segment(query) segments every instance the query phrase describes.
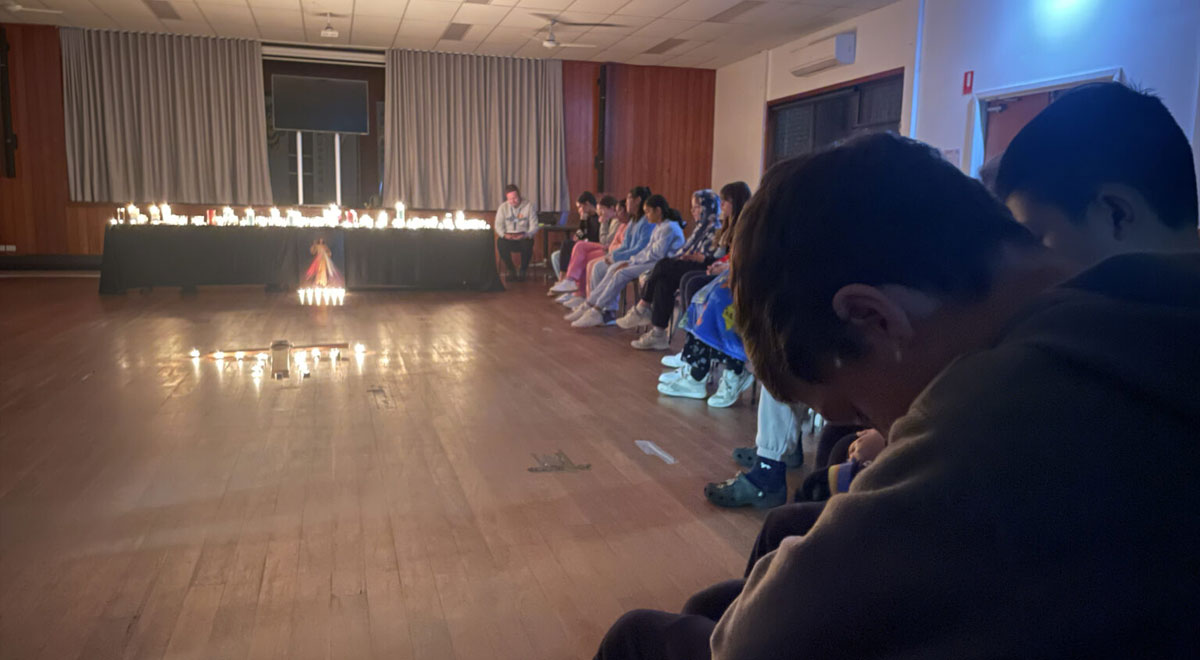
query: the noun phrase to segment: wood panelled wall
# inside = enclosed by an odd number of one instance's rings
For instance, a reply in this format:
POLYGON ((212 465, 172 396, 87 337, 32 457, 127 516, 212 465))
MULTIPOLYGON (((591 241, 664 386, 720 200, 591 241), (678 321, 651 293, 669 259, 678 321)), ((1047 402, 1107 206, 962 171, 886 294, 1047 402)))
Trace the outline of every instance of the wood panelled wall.
POLYGON ((636 185, 648 185, 653 192, 661 194, 690 221, 690 194, 698 189, 722 186, 725 182, 711 182, 715 92, 715 70, 710 70, 611 64, 607 66, 606 188, 623 193, 636 185))
MULTIPOLYGON (((634 185, 649 185, 686 214, 691 191, 724 182, 710 182, 716 71, 693 69, 607 64, 606 161, 606 191, 597 190, 595 160, 599 149, 600 103, 600 63, 567 61, 563 65, 567 176, 572 200, 580 191, 609 192, 621 197, 634 185)), ((61 59, 57 27, 4 24, 11 47, 9 56, 15 129, 19 142, 16 179, 0 178, 0 244, 16 244, 18 254, 101 254, 104 225, 117 206, 131 200, 117 200, 109 204, 86 204, 69 202, 65 146, 61 59)), ((143 206, 149 200, 133 200, 143 206)))
POLYGON ((0 177, 0 244, 17 246, 17 254, 84 254, 92 251, 85 228, 67 222, 68 187, 65 142, 61 56, 57 28, 53 26, 14 24, 2 24, 10 47, 8 58, 14 132, 17 136, 16 178, 0 177))
MULTIPOLYGON (((589 190, 597 193, 597 172, 595 168, 595 157, 598 152, 599 104, 600 99, 598 83, 602 64, 597 62, 563 61, 564 122, 567 178, 572 202, 582 191, 589 190)), ((572 205, 569 222, 575 224, 580 220, 572 205)))

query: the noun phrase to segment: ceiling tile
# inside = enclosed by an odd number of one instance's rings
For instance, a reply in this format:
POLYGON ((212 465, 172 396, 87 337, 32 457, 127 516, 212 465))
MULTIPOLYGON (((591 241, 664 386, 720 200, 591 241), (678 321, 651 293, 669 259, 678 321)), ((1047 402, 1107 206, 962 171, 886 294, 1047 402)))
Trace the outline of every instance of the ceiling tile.
POLYGON ((484 43, 497 44, 525 45, 534 35, 534 31, 527 28, 512 28, 499 26, 492 29, 484 39, 484 43))
POLYGON ((508 7, 516 6, 518 0, 491 0, 490 4, 494 6, 510 6, 508 7))
POLYGON ((568 8, 569 11, 576 12, 587 12, 594 13, 611 14, 615 12, 622 6, 628 3, 628 0, 575 0, 568 8))
MULTIPOLYGON (((260 8, 300 11, 304 9, 301 0, 248 0, 248 3, 254 11, 260 8)), ((195 0, 199 4, 211 3, 226 4, 245 4, 234 0, 195 0)), ((175 0, 171 1, 176 4, 175 0)))
POLYGON ((629 36, 628 33, 620 32, 616 32, 607 28, 593 28, 579 37, 581 41, 599 46, 608 47, 629 36))
POLYGON ((671 19, 657 19, 634 33, 634 36, 644 36, 665 38, 674 37, 698 24, 692 21, 683 21, 671 19))
MULTIPOLYGON (((355 0, 354 5, 354 14, 359 15, 382 16, 394 16, 398 18, 402 17, 408 3, 407 0, 355 0)), ((258 0, 251 0, 252 5, 258 0)))
POLYGON ((609 47, 608 52, 618 52, 628 54, 638 54, 662 41, 662 38, 652 37, 629 36, 625 38, 613 45, 609 47))
POLYGON ((422 21, 439 21, 450 22, 458 11, 459 3, 449 2, 440 2, 433 0, 410 0, 404 15, 404 21, 411 19, 422 21))
POLYGON ((439 40, 436 44, 433 49, 441 52, 462 53, 470 53, 481 44, 480 42, 468 40, 439 40))
POLYGON ((731 26, 726 24, 712 23, 700 23, 676 36, 681 38, 705 41, 712 41, 720 39, 728 39, 732 37, 729 33, 731 28, 737 26, 731 26))
POLYGON ((617 14, 638 16, 657 17, 662 16, 683 4, 684 0, 632 0, 623 6, 616 12, 617 14))
POLYGON ((475 25, 486 25, 493 26, 498 24, 510 11, 510 7, 484 5, 469 3, 462 3, 452 20, 454 22, 475 25))
POLYGON ((303 10, 306 14, 317 16, 327 13, 350 15, 354 10, 354 0, 301 0, 303 10))
POLYGON ((411 35, 407 36, 397 35, 392 45, 393 48, 401 49, 424 50, 432 50, 438 41, 437 36, 419 36, 411 35))
POLYGON ((741 2, 741 0, 686 0, 684 3, 666 14, 667 18, 704 21, 741 2))
POLYGON ((474 54, 501 56, 509 56, 520 47, 514 44, 492 43, 485 41, 476 48, 474 54))
MULTIPOLYGON (((614 21, 609 21, 610 14, 590 12, 572 11, 565 11, 558 14, 558 20, 562 21, 578 23, 599 23, 616 22, 614 21)), ((585 26, 589 28, 594 26, 585 26)))
POLYGON ((504 19, 500 21, 499 25, 505 27, 535 29, 545 27, 548 23, 547 19, 533 15, 533 11, 540 13, 540 10, 532 9, 518 8, 512 10, 504 19))
POLYGON ((176 34, 191 35, 216 36, 216 32, 212 28, 207 22, 182 21, 178 20, 163 21, 171 32, 176 34))
POLYGON ((269 26, 274 29, 304 29, 301 11, 264 8, 254 8, 253 13, 256 21, 262 30, 269 26))
POLYGON ((424 38, 433 37, 435 42, 445 30, 450 21, 421 21, 405 18, 400 25, 397 32, 397 37, 413 37, 424 38))
POLYGON ((398 17, 386 16, 375 16, 361 15, 356 13, 353 18, 350 36, 351 43, 369 46, 385 47, 390 46, 395 37, 400 21, 398 17))
POLYGON ((548 9, 561 11, 566 9, 575 0, 518 0, 517 6, 528 9, 548 9))

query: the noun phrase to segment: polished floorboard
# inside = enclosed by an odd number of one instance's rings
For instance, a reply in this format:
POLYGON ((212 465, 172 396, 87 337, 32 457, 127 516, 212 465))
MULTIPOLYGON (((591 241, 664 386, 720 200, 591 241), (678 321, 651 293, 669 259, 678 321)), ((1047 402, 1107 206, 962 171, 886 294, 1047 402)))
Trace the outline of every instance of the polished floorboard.
POLYGON ((100 298, 93 278, 0 278, 0 658, 384 658, 589 658, 608 625, 625 610, 640 607, 677 609, 693 590, 739 574, 763 514, 715 509, 702 498, 703 484, 735 473, 729 450, 753 442, 756 416, 748 394, 732 409, 709 409, 703 401, 664 398, 655 391, 658 357, 628 348, 632 334, 614 329, 571 330, 539 283, 518 284, 506 293, 422 292, 351 293, 341 308, 301 307, 293 296, 247 287, 203 289, 191 296, 172 289, 100 298), (362 359, 344 351, 336 367, 324 357, 308 378, 255 379, 249 361, 190 359, 188 352, 263 348, 276 338, 298 344, 363 343, 362 359), (535 456, 560 452, 590 470, 534 473, 535 456), (679 461, 672 465, 634 446, 639 439, 651 440, 679 461))

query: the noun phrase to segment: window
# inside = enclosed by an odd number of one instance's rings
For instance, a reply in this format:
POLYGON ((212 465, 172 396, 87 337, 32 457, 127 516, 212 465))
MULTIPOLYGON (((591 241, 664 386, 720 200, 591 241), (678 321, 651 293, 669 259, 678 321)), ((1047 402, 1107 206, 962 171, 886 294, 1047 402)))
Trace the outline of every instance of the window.
POLYGON ((767 167, 789 158, 815 151, 852 136, 865 133, 885 131, 898 131, 903 97, 903 73, 896 73, 881 79, 851 84, 842 88, 772 104, 768 107, 767 136, 767 167))
POLYGON ((345 207, 368 208, 379 206, 382 181, 384 72, 383 68, 266 60, 264 66, 268 140, 268 159, 273 196, 277 205, 327 205, 339 201, 345 207), (362 112, 361 103, 331 106, 316 94, 294 93, 286 97, 273 84, 277 75, 279 80, 303 85, 306 81, 316 84, 323 80, 342 89, 342 93, 348 95, 366 86, 366 112, 362 112), (360 132, 366 123, 366 133, 276 129, 275 93, 281 93, 281 103, 288 103, 286 114, 314 126, 325 121, 360 132), (307 98, 312 98, 311 104, 296 107, 307 98))

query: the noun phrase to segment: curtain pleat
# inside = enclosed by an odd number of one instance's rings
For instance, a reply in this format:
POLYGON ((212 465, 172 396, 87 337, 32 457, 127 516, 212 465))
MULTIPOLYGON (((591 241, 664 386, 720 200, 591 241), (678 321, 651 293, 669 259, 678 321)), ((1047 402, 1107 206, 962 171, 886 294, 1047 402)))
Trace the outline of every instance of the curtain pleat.
POLYGON ((386 64, 384 198, 388 205, 402 200, 412 208, 488 210, 497 207, 503 199, 503 186, 514 182, 542 211, 559 211, 567 209, 561 61, 398 50, 388 52, 386 64))
POLYGON ((225 204, 270 204, 272 200, 267 154, 265 104, 260 43, 246 40, 62 28, 60 34, 63 62, 68 171, 72 200, 104 202, 149 201, 225 204))

